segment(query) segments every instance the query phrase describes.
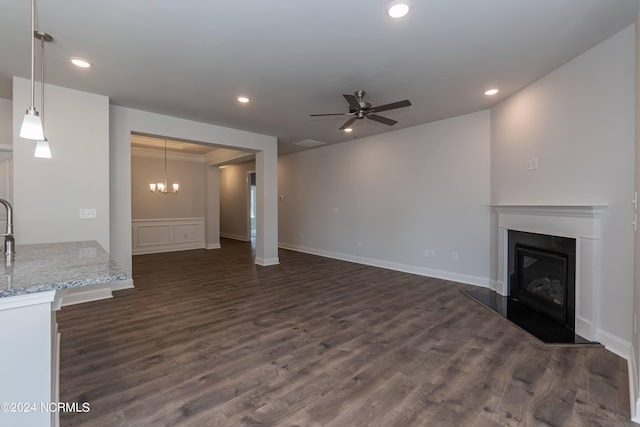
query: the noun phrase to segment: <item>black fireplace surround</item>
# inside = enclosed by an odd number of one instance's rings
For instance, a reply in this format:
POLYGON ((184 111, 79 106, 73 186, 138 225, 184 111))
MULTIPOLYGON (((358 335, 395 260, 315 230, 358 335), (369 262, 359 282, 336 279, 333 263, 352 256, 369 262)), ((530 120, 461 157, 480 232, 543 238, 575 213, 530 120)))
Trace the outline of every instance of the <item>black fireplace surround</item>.
POLYGON ((508 264, 510 297, 571 330, 575 330, 575 283, 576 243, 575 239, 513 230, 508 230, 508 264))

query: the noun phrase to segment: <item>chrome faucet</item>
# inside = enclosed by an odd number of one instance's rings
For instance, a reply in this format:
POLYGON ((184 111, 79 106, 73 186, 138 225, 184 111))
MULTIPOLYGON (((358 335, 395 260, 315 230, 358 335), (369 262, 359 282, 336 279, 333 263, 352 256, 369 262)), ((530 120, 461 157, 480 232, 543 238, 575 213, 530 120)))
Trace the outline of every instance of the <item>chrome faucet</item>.
POLYGON ((6 231, 4 234, 0 234, 0 237, 5 237, 4 244, 4 251, 6 259, 9 260, 15 255, 15 242, 13 232, 13 210, 11 204, 7 200, 0 198, 0 204, 4 205, 7 212, 7 216, 6 231))

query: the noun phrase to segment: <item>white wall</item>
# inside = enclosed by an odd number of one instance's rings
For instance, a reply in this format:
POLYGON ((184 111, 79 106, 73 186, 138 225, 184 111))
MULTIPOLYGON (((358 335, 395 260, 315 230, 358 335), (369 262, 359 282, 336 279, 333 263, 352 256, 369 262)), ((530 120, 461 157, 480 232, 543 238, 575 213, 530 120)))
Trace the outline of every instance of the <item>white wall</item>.
MULTIPOLYGON (((640 193, 640 51, 640 25, 640 0, 638 4, 635 31, 635 61, 635 130, 635 191, 640 193)), ((632 419, 636 422, 640 422, 640 381, 638 369, 640 365, 640 336, 637 329, 632 327, 633 331, 632 350, 632 354, 630 367, 631 385, 631 397, 632 401, 631 410, 632 419)), ((634 286, 633 309, 634 316, 632 321, 637 322, 637 313, 640 312, 640 231, 636 231, 634 241, 634 286)), ((640 211, 640 205, 636 205, 634 213, 637 215, 640 211)))
POLYGON ((250 240, 248 222, 248 209, 249 205, 247 173, 251 171, 255 171, 255 161, 245 163, 229 165, 220 168, 220 232, 223 237, 228 237, 240 240, 250 240))
POLYGON ((279 213, 280 244, 284 247, 380 266, 487 286, 489 281, 490 175, 490 123, 489 110, 352 141, 283 156, 279 161, 279 195, 285 198, 280 202, 279 213), (435 251, 433 259, 424 257, 424 249, 435 251), (452 261, 452 252, 458 252, 459 261, 452 261))
POLYGON ((259 208, 263 210, 264 223, 258 225, 255 263, 262 265, 278 264, 277 241, 277 141, 275 137, 248 132, 167 116, 111 105, 110 110, 111 208, 111 255, 126 272, 131 273, 131 155, 130 138, 131 132, 164 136, 168 138, 182 139, 252 151, 256 152, 256 168, 259 179, 258 191, 264 199, 258 201, 259 208))
POLYGON ((176 194, 168 194, 152 193, 149 188, 150 183, 162 182, 164 178, 164 155, 163 151, 136 148, 132 150, 131 173, 132 219, 203 218, 205 202, 204 183, 204 160, 202 156, 170 152, 167 153, 167 183, 171 191, 173 182, 180 184, 180 191, 176 194))
MULTIPOLYGON (((12 125, 13 127, 12 116, 13 116, 12 111, 13 106, 12 100, 0 98, 0 145, 12 145, 13 141, 13 134, 12 125)), ((25 106, 25 110, 29 106, 25 106)))
POLYGON ((602 233, 602 275, 606 289, 601 293, 600 314, 601 333, 611 335, 623 345, 630 346, 633 256, 632 208, 634 163, 634 30, 631 26, 561 67, 496 106, 492 110, 491 179, 492 203, 501 204, 607 204, 602 233), (526 159, 537 158, 539 170, 526 171, 526 159))
MULTIPOLYGON (((13 204, 13 161, 12 144, 13 146, 12 118, 13 114, 12 109, 12 100, 0 99, 0 198, 4 198, 13 204)), ((0 208, 0 230, 4 231, 6 227, 6 212, 4 208, 0 208)))
MULTIPOLYGON (((13 137, 15 232, 16 243, 20 244, 88 240, 96 240, 109 252, 109 101, 107 97, 50 85, 45 86, 46 112, 45 129, 52 151, 53 159, 37 159, 33 157, 35 141, 19 138, 19 131, 24 113, 30 104, 30 81, 14 77, 13 84, 13 137), (80 208, 96 208, 97 219, 79 219, 80 208)), ((38 84, 35 90, 40 91, 38 84)))

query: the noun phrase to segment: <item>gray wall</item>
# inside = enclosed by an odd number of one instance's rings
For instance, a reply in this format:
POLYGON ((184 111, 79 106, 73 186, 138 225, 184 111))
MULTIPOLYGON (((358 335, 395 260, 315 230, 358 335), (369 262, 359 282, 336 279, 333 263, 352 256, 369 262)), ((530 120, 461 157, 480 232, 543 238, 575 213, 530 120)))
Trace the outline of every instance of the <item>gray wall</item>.
POLYGON ((489 281, 490 177, 490 125, 489 110, 284 156, 279 159, 279 212, 280 246, 288 248, 421 274, 487 286, 489 281), (424 257, 424 250, 433 251, 433 257, 424 257), (458 261, 453 260, 452 253, 458 253, 458 261))
POLYGON ((130 136, 132 132, 164 136, 168 138, 190 140, 208 144, 256 152, 256 171, 259 178, 258 187, 259 196, 258 205, 261 221, 258 225, 255 263, 262 265, 278 264, 277 239, 277 141, 275 137, 237 130, 204 123, 111 105, 109 111, 110 167, 111 201, 110 229, 111 256, 130 274, 132 269, 131 260, 132 245, 131 224, 131 154, 130 136))
POLYGON ((631 341, 633 249, 632 208, 634 163, 634 30, 631 26, 492 108, 491 180, 492 202, 499 204, 607 204, 602 231, 602 270, 606 291, 601 293, 600 314, 601 333, 610 334, 629 350, 631 341), (526 171, 526 159, 538 158, 538 171, 526 171))
POLYGON ((132 219, 159 219, 200 218, 204 217, 205 201, 204 185, 205 181, 205 170, 202 156, 191 156, 179 155, 169 152, 167 156, 167 184, 171 190, 174 182, 180 183, 180 191, 176 194, 165 195, 157 193, 152 193, 149 189, 149 182, 162 182, 164 174, 164 160, 163 153, 156 150, 132 150, 131 166, 132 219))
MULTIPOLYGON (((97 240, 108 252, 110 247, 109 232, 109 101, 107 97, 45 84, 47 106, 45 125, 53 159, 37 159, 33 157, 35 141, 19 138, 19 131, 25 110, 30 104, 31 85, 29 80, 13 77, 13 138, 15 233, 17 244, 42 243, 87 240, 97 240), (79 219, 79 209, 96 208, 97 217, 93 219, 79 219)), ((37 84, 36 91, 40 90, 37 84)))
MULTIPOLYGON (((13 118, 12 109, 12 100, 0 98, 0 145, 13 145, 12 116, 13 118)), ((25 109, 29 106, 25 106, 25 109)))

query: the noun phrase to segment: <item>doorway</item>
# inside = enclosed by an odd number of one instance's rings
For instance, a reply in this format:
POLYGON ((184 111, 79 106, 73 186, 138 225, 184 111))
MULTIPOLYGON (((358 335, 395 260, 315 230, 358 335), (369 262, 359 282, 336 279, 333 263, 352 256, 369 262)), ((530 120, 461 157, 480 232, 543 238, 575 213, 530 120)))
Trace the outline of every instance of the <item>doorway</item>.
POLYGON ((249 236, 252 244, 255 244, 256 236, 256 207, 257 203, 256 192, 256 171, 251 171, 247 173, 248 191, 248 216, 249 222, 248 226, 249 232, 249 236))

